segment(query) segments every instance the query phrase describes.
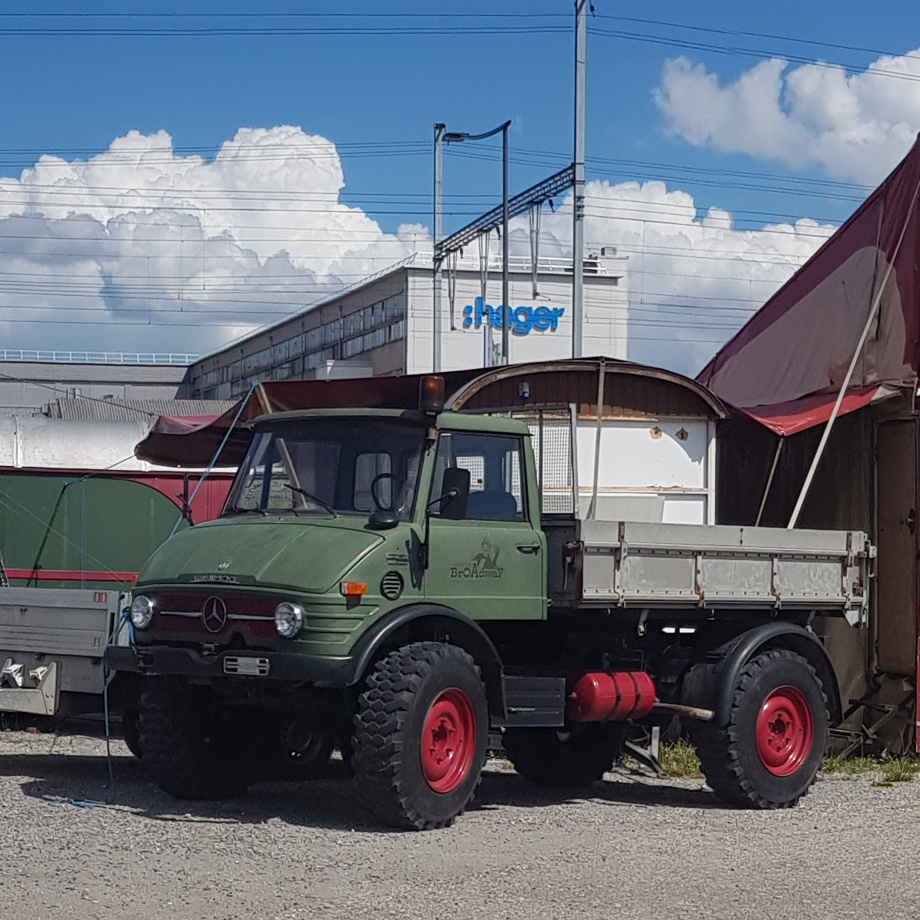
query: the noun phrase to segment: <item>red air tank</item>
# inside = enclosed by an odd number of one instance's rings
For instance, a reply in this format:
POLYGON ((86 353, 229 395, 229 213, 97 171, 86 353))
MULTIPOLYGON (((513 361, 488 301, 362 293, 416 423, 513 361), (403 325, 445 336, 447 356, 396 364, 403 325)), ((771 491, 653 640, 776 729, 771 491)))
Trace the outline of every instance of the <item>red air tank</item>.
POLYGON ((568 682, 569 689, 566 710, 568 720, 579 722, 599 722, 640 718, 648 714, 655 702, 655 687, 651 677, 645 671, 620 671, 616 672, 589 672, 571 676, 568 682))

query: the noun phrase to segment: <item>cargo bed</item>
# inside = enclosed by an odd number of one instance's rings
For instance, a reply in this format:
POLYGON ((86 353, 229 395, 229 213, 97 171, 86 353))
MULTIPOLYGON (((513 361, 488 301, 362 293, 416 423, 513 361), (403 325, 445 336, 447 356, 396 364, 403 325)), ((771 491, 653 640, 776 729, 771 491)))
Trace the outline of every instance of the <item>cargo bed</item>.
POLYGON ((842 613, 852 626, 864 625, 867 618, 869 565, 874 553, 866 534, 858 531, 789 530, 776 528, 586 520, 573 522, 574 542, 569 542, 568 562, 577 577, 568 580, 586 606, 628 606, 669 607, 689 605, 708 608, 804 608, 842 613))

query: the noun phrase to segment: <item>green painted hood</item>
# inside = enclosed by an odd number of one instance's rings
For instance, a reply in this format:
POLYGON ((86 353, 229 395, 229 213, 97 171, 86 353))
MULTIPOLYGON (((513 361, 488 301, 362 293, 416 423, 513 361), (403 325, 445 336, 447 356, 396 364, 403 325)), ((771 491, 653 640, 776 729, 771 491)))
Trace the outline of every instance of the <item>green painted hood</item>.
POLYGON ((308 519, 304 516, 250 516, 228 517, 201 524, 175 535, 156 551, 139 574, 138 584, 233 584, 291 588, 308 593, 324 593, 340 582, 353 566, 383 540, 380 535, 365 529, 366 518, 308 519))

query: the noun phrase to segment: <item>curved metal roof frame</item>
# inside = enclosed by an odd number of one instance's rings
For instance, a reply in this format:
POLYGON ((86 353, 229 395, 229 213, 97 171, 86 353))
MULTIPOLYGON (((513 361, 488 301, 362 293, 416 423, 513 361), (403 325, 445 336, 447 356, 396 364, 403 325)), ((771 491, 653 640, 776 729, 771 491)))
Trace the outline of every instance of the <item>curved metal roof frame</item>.
POLYGON ((622 360, 602 357, 557 360, 501 366, 484 372, 455 391, 446 401, 446 408, 459 411, 477 394, 489 385, 499 381, 539 373, 585 371, 600 373, 602 366, 605 374, 616 374, 652 378, 673 384, 688 390, 709 406, 716 418, 726 418, 731 414, 725 404, 703 385, 692 379, 672 371, 622 360))

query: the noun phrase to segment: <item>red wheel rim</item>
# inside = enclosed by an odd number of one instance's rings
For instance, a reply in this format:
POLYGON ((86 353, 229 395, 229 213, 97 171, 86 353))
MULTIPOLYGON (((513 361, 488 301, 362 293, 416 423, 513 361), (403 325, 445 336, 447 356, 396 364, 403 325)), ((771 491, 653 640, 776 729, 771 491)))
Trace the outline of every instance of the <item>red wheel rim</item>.
POLYGON ((804 694, 797 687, 785 686, 772 691, 762 704, 757 720, 756 731, 757 749, 763 765, 771 773, 777 776, 787 776, 799 769, 809 754, 812 745, 813 733, 812 715, 804 694))
POLYGON ((421 752, 421 764, 426 781, 435 792, 446 793, 453 791, 468 774, 474 755, 476 728, 474 711, 470 700, 466 693, 456 687, 445 690, 435 699, 426 716, 422 734, 421 752))

